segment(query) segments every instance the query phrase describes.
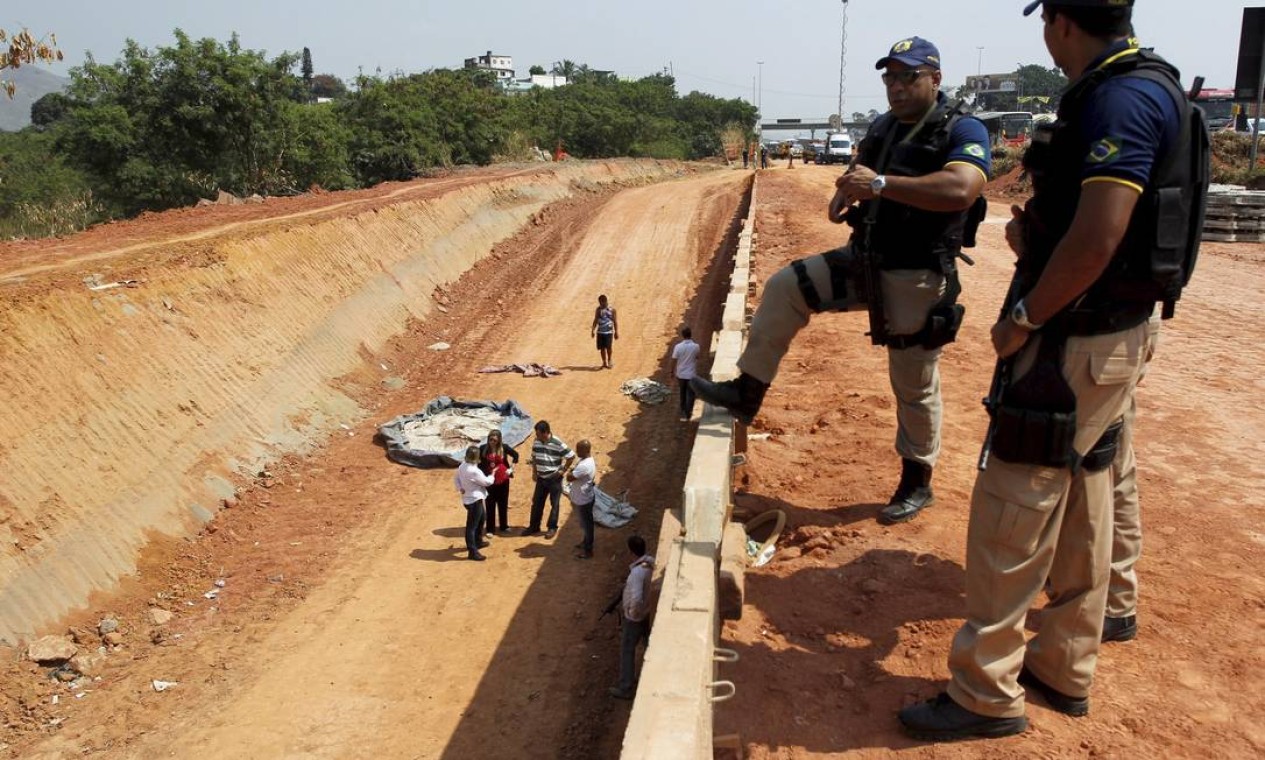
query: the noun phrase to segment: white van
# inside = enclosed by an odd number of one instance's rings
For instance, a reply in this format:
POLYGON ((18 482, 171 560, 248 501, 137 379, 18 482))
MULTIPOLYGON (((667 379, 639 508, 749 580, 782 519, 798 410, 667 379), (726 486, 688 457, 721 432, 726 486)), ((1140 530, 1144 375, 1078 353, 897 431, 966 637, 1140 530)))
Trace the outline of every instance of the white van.
POLYGON ((845 133, 833 133, 828 136, 825 157, 825 163, 831 164, 840 163, 849 163, 852 158, 853 149, 851 137, 845 133))

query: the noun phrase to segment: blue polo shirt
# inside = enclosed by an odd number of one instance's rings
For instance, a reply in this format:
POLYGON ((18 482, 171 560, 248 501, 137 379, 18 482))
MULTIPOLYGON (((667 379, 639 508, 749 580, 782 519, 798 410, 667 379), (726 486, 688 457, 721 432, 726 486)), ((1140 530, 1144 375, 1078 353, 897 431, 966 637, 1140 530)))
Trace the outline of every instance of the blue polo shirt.
POLYGON ((945 165, 962 164, 972 166, 979 170, 987 182, 991 168, 991 147, 988 132, 983 123, 976 118, 968 116, 958 119, 950 133, 950 151, 945 165))
MULTIPOLYGON (((1156 82, 1134 76, 1123 75, 1113 77, 1095 89, 1086 104, 1081 123, 1081 137, 1089 148, 1082 167, 1083 184, 1095 182, 1116 182, 1133 188, 1141 193, 1149 183, 1157 164, 1180 140, 1180 113, 1178 105, 1163 86, 1156 82)), ((1130 39, 1115 43, 1090 65, 1091 70, 1129 55, 1137 54, 1137 41, 1130 39)))

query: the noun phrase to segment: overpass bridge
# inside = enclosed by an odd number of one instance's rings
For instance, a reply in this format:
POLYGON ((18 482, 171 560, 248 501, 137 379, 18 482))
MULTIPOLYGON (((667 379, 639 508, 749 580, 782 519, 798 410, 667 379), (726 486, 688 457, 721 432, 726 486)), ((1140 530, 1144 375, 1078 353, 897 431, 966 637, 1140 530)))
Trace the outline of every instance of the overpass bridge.
POLYGON ((844 122, 835 117, 817 119, 783 118, 760 123, 761 134, 766 131, 809 131, 812 139, 816 139, 816 131, 846 131, 853 133, 864 134, 869 129, 870 122, 844 122))

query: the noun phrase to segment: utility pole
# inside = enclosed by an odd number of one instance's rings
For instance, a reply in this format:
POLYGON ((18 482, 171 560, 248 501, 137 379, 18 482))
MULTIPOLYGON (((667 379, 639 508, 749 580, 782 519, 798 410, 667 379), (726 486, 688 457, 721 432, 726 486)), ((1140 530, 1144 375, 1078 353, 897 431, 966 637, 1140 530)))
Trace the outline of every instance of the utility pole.
POLYGON ((986 47, 978 46, 977 49, 978 53, 977 62, 977 77, 982 75, 982 54, 986 47))
POLYGON ((841 43, 839 89, 838 96, 837 113, 841 122, 844 120, 844 110, 846 82, 847 24, 848 0, 842 0, 841 43))
POLYGON ((757 78, 758 82, 757 99, 756 105, 757 107, 757 136, 762 138, 762 132, 761 123, 763 119, 762 104, 762 67, 765 61, 757 61, 758 71, 757 78))

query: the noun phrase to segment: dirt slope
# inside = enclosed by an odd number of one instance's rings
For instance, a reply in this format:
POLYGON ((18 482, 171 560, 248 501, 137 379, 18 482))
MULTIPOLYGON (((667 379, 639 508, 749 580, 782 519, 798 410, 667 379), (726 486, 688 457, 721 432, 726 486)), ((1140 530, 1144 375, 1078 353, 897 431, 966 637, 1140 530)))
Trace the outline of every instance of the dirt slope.
MULTIPOLYGON (((753 441, 736 504, 752 513, 775 507, 787 511, 788 525, 774 563, 747 575, 747 603, 742 621, 725 625, 724 639, 742 656, 724 675, 739 684, 738 695, 719 711, 717 733, 740 732, 751 758, 912 755, 920 757, 1259 757, 1265 750, 1265 694, 1260 685, 1265 666, 1265 584, 1259 572, 1265 553, 1261 493, 1265 483, 1265 414, 1259 402, 1265 389, 1265 328, 1259 294, 1265 286, 1265 246, 1206 244, 1199 271, 1173 322, 1166 322, 1158 357, 1140 392, 1137 437, 1145 537, 1139 639, 1103 649, 1089 717, 1076 721, 1029 702, 1030 730, 1019 738, 928 747, 902 737, 894 715, 899 706, 934 695, 945 683, 948 645, 961 621, 964 549, 969 496, 986 418, 978 400, 986 393, 993 362, 986 335, 1003 296, 1012 261, 1001 236, 1008 206, 995 202, 975 257, 980 264, 963 272, 968 317, 958 344, 947 349, 942 364, 945 401, 944 453, 934 481, 938 504, 909 525, 885 528, 873 520, 898 480, 899 460, 893 449, 894 413, 883 355, 864 339, 864 314, 818 317, 790 351, 756 426, 770 437, 753 441)), ((823 219, 834 171, 813 166, 761 175, 756 274, 762 279, 795 257, 838 245, 845 233, 823 219)))
MULTIPOLYGON (((627 706, 604 695, 617 667, 617 631, 597 614, 626 571, 624 536, 635 530, 653 537, 661 508, 679 496, 689 438, 670 405, 643 407, 617 393, 625 378, 662 374, 674 331, 683 319, 714 323, 717 298, 695 290, 700 282, 721 282, 709 262, 731 242, 747 174, 713 171, 694 178, 556 203, 438 299, 447 306, 372 357, 407 380, 405 389, 384 395, 373 372, 346 377, 342 389, 374 413, 371 421, 334 436, 322 450, 274 468, 193 542, 157 541, 122 594, 102 598, 68 622, 87 627, 109 612, 121 616, 125 641, 81 700, 47 680, 33 665, 6 663, 0 714, 10 726, 1 739, 12 756, 200 757, 605 757, 617 753, 627 706), (462 512, 451 489, 451 471, 418 471, 390 464, 370 441, 375 425, 439 395, 517 400, 571 444, 583 436, 592 439, 605 489, 627 491, 642 513, 630 528, 599 533, 597 558, 587 563, 571 558, 580 531, 564 504, 564 528, 556 539, 498 538, 481 565, 460 559, 462 512), (601 371, 587 329, 598 292, 608 293, 621 318, 613 371, 601 371), (475 373, 480 365, 541 360, 565 370, 550 380, 475 373), (145 623, 148 605, 171 608, 177 619, 162 628, 145 623), (227 581, 219 600, 200 596, 219 577, 227 581), (152 678, 180 682, 161 695, 150 688, 152 678), (453 345, 445 354, 424 349, 439 339, 453 345)), ((531 481, 520 478, 511 491, 511 525, 524 525, 531 481)))

